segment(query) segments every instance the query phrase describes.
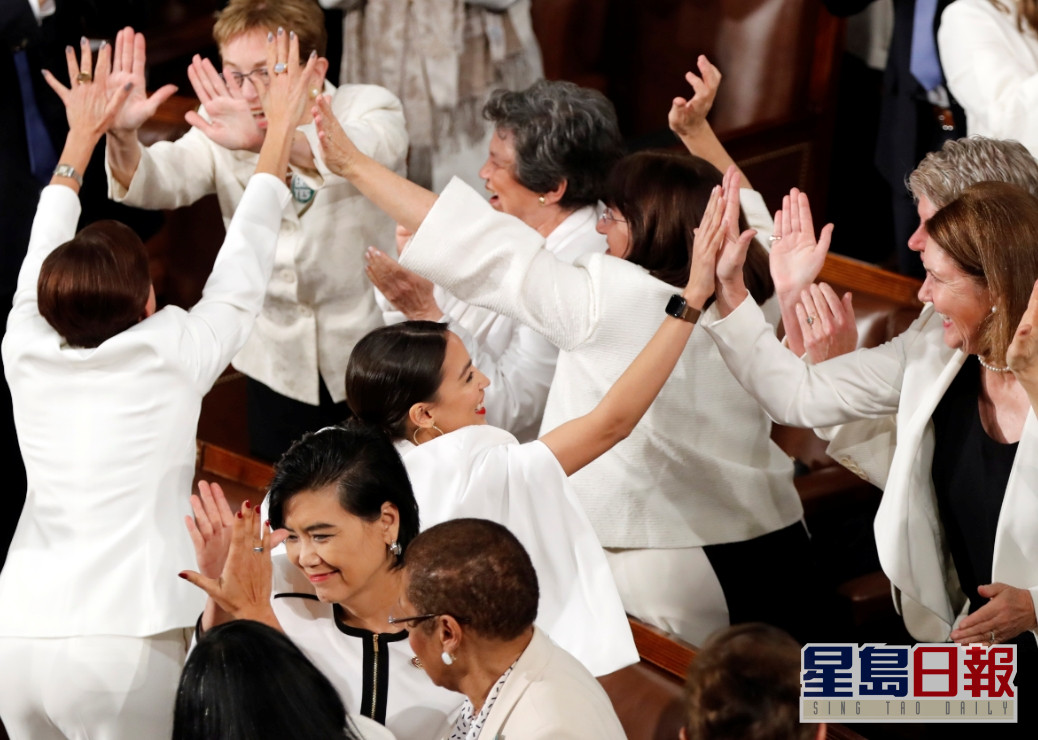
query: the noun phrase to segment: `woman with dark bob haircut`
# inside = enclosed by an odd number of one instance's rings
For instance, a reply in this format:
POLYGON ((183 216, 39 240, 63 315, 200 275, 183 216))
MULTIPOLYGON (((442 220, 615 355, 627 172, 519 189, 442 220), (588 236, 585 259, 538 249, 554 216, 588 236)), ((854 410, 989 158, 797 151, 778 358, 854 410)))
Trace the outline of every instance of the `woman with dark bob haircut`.
MULTIPOLYGON (((355 348, 347 369, 346 388, 358 423, 400 451, 426 526, 462 517, 488 518, 507 526, 526 547, 541 580, 540 627, 596 675, 609 673, 638 660, 628 622, 595 534, 569 487, 566 478, 627 436, 658 393, 692 332, 692 323, 666 316, 656 334, 594 409, 529 443, 519 444, 511 434, 486 424, 483 402, 487 379, 472 363, 459 338, 437 322, 407 322, 370 332, 355 348)), ((719 188, 714 194, 697 235, 690 280, 683 293, 690 305, 702 305, 714 286, 698 276, 711 271, 725 239, 724 212, 738 206, 733 192, 725 202, 719 188)), ((289 529, 288 551, 291 559, 296 536, 304 553, 307 539, 328 534, 318 526, 343 508, 338 502, 310 508, 311 493, 281 504, 281 471, 298 452, 293 448, 279 466, 270 494, 272 521, 289 529)), ((371 561, 373 570, 383 572, 404 518, 379 495, 380 516, 353 534, 355 540, 365 533, 381 556, 371 561)), ((322 601, 341 601, 349 593, 338 590, 345 560, 334 553, 306 560, 296 557, 322 601)), ((226 609, 234 616, 250 616, 255 608, 266 620, 274 616, 262 599, 226 609)), ((367 603, 368 629, 375 631, 388 615, 385 600, 367 603)), ((748 232, 722 252, 722 259, 740 260, 753 232, 748 232)), ((234 578, 225 575, 223 587, 214 581, 201 581, 219 600, 232 600, 221 593, 234 578)), ((359 582, 373 584, 363 592, 369 600, 376 591, 373 580, 365 577, 359 582)), ((294 635, 293 628, 282 619, 287 634, 294 635)), ((280 617, 280 598, 273 609, 280 617)), ((333 547, 337 534, 326 543, 333 547)))
POLYGON ((342 738, 350 740, 383 740, 394 737, 384 727, 364 717, 348 717, 341 699, 329 681, 284 634, 266 625, 250 620, 238 620, 209 630, 191 652, 182 671, 174 709, 173 740, 283 740, 287 738, 342 738))
MULTIPOLYGON (((241 514, 252 526, 243 561, 220 536, 207 536, 198 553, 200 564, 209 556, 224 569, 222 589, 212 590, 216 584, 188 573, 188 577, 212 594, 200 623, 202 631, 232 619, 253 619, 283 630, 330 680, 351 714, 373 718, 401 738, 432 738, 431 732, 458 708, 458 697, 431 684, 412 664, 404 625, 391 625, 386 621, 402 590, 401 557, 419 531, 419 512, 405 469, 388 436, 353 419, 342 426, 324 428, 295 442, 276 465, 266 501, 270 525, 280 531, 274 542, 284 537, 285 547, 269 556, 271 542, 259 540, 259 508, 246 503, 241 514), (243 599, 228 591, 228 585, 254 584, 243 599)), ((218 487, 211 488, 196 503, 197 530, 213 534, 243 521, 232 516, 218 487)))
MULTIPOLYGON (((491 194, 490 205, 498 211, 517 217, 544 237, 544 249, 567 262, 605 250, 605 241, 596 231, 599 204, 610 169, 621 156, 621 138, 613 106, 600 92, 567 82, 541 80, 522 91, 497 90, 486 103, 482 115, 495 126, 487 160, 479 172, 491 194)), ((416 276, 374 248, 368 252, 368 274, 387 300, 381 300, 387 324, 408 320, 449 320, 477 366, 491 379, 486 401, 487 422, 513 433, 523 443, 537 438, 559 350, 535 331, 511 317, 469 304, 450 292, 416 276)), ((407 233, 398 231, 398 248, 404 249, 407 233)))
POLYGON ((192 544, 179 523, 190 511, 187 495, 193 480, 197 425, 202 398, 246 341, 252 330, 273 265, 281 213, 292 197, 283 180, 296 121, 306 106, 314 65, 298 63, 298 46, 285 35, 265 48, 268 63, 286 65, 287 73, 271 77, 265 102, 268 129, 252 175, 237 182, 244 192, 200 301, 188 311, 172 306, 157 311, 143 244, 128 227, 108 220, 76 231, 82 174, 98 141, 127 111, 126 101, 153 112, 158 101, 126 80, 106 43, 94 55, 84 37, 79 59, 71 46, 67 51, 67 88, 50 72, 44 77, 66 105, 70 128, 57 170, 41 197, 3 341, 3 360, 28 484, 24 507, 0 577, 0 666, 0 718, 12 738, 103 737, 111 740, 170 737, 171 705, 187 646, 186 635, 203 603, 197 592, 169 575, 192 562, 192 544))
MULTIPOLYGON (((571 483, 606 555, 627 612, 696 643, 730 622, 757 620, 775 623, 799 634, 812 597, 799 575, 808 564, 809 541, 789 457, 770 438, 771 420, 725 367, 712 341, 694 334, 669 380, 630 437, 574 475, 571 483)), ((401 263, 476 305, 502 313, 536 331, 561 350, 541 426, 542 433, 592 411, 651 338, 664 311, 694 319, 714 291, 712 285, 701 304, 682 304, 680 293, 694 258, 695 231, 713 188, 722 183, 728 195, 726 243, 734 243, 746 221, 766 232, 772 223, 759 193, 739 187, 740 176, 733 166, 723 179, 705 160, 641 153, 621 162, 604 195, 610 202, 599 222, 609 253, 585 256, 571 264, 544 250, 544 235, 496 212, 465 186, 456 183, 437 196, 399 178, 360 154, 325 112, 316 117, 329 165, 415 234, 401 263)), ((761 246, 754 242, 739 267, 770 320, 777 326, 780 316, 761 246)))
POLYGON ((626 735, 603 688, 587 669, 533 625, 538 609, 538 576, 522 544, 505 526, 483 519, 463 518, 439 524, 419 534, 406 554, 405 589, 395 621, 410 625, 409 641, 421 665, 435 684, 465 694, 466 700, 458 718, 440 733, 441 737, 523 738, 529 740, 565 737, 592 740, 624 739, 626 735))

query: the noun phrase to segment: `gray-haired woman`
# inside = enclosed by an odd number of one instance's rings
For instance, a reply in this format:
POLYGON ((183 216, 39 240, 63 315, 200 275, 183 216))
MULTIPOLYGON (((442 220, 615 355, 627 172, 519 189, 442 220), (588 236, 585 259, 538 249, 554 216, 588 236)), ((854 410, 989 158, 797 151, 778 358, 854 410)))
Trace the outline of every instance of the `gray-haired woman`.
MULTIPOLYGON (((598 206, 609 171, 621 155, 621 138, 613 106, 601 93, 566 82, 541 80, 521 92, 497 90, 483 108, 483 114, 495 127, 487 159, 479 173, 490 195, 493 208, 518 218, 545 237, 545 248, 569 263, 585 254, 605 252, 607 242, 595 229, 599 216, 598 206)), ((411 320, 449 320, 452 330, 461 337, 475 364, 491 379, 486 398, 487 422, 510 431, 522 442, 536 439, 559 350, 532 329, 494 312, 469 305, 443 289, 405 269, 379 250, 369 249, 367 273, 381 293, 379 297, 387 324, 411 320)), ((398 231, 398 241, 406 241, 407 232, 398 231)))

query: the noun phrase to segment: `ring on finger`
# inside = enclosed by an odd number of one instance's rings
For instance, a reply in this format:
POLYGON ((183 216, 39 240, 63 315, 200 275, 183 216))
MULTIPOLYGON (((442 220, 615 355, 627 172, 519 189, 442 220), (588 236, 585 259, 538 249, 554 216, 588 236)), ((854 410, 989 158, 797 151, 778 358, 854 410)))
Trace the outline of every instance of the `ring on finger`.
POLYGON ((252 548, 253 552, 260 553, 261 553, 265 550, 263 546, 257 546, 259 547, 254 547, 252 548))
POLYGON ((990 639, 990 644, 996 644, 998 641, 996 632, 993 630, 991 630, 989 635, 990 639))
POLYGON ((769 242, 772 243, 779 241, 782 237, 773 234, 769 236, 769 242))
POLYGON ((88 71, 80 71, 76 77, 76 83, 81 85, 92 81, 93 77, 92 73, 88 71))
POLYGON ((808 325, 813 325, 816 319, 816 317, 812 315, 808 315, 806 321, 808 325))
POLYGON ((278 62, 274 65, 273 70, 275 74, 281 74, 287 72, 287 64, 283 62, 278 62))

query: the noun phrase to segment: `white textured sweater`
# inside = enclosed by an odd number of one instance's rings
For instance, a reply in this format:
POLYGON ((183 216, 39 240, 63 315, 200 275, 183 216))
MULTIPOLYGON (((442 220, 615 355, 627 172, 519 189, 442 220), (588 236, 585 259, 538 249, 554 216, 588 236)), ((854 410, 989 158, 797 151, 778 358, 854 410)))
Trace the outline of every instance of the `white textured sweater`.
MULTIPOLYGON (((603 546, 619 548, 686 547, 746 540, 791 525, 803 515, 792 481, 792 463, 770 439, 770 422, 759 406, 731 376, 706 332, 696 329, 670 379, 631 436, 570 478, 603 546)), ((400 261, 403 265, 441 285, 463 300, 511 316, 535 329, 560 348, 556 373, 547 402, 541 432, 591 411, 661 325, 667 301, 677 290, 630 262, 603 254, 588 255, 569 265, 543 249, 543 237, 517 219, 494 210, 473 190, 456 179, 444 190, 400 261)), ((759 194, 743 190, 743 206, 749 221, 767 226, 767 214, 759 194)), ((774 299, 765 306, 777 318, 774 299)))

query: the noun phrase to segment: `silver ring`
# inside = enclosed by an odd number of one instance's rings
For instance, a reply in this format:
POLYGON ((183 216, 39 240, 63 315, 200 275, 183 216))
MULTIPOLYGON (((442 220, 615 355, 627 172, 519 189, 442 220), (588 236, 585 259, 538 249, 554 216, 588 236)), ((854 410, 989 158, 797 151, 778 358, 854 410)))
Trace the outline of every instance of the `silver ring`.
POLYGON ((773 234, 769 236, 769 242, 772 243, 779 241, 782 237, 773 234))
POLYGON ((252 548, 253 552, 261 553, 265 550, 263 546, 258 546, 260 547, 254 547, 252 548))
POLYGON ((810 315, 806 318, 806 321, 808 325, 812 325, 815 321, 815 317, 810 315))
POLYGON ((278 62, 274 65, 273 70, 275 74, 279 74, 283 73, 287 71, 287 65, 283 62, 278 62))
POLYGON ((996 644, 997 642, 997 636, 995 631, 991 630, 989 635, 990 637, 990 644, 996 644))

